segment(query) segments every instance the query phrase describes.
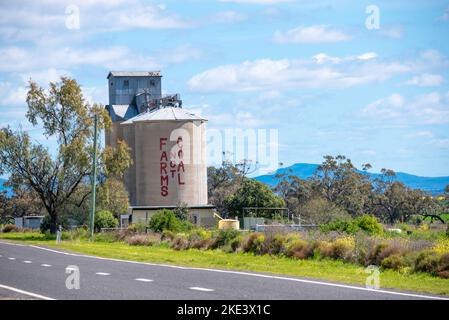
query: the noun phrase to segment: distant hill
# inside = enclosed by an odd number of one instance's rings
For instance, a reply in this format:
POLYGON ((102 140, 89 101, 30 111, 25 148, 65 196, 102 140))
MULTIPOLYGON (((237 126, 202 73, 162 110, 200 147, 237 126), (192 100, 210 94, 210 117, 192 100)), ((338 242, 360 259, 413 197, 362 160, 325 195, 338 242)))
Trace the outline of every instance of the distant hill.
MULTIPOLYGON (((449 185, 449 177, 423 177, 400 172, 396 172, 396 179, 411 188, 417 189, 421 189, 435 195, 443 193, 446 185, 449 185)), ((274 173, 270 175, 264 175, 254 178, 269 185, 274 186, 280 181, 274 177, 277 174, 285 173, 290 170, 292 171, 290 174, 303 179, 308 179, 314 174, 319 165, 317 164, 298 163, 288 167, 279 169, 274 173)), ((368 173, 373 179, 381 175, 378 173, 368 173)))

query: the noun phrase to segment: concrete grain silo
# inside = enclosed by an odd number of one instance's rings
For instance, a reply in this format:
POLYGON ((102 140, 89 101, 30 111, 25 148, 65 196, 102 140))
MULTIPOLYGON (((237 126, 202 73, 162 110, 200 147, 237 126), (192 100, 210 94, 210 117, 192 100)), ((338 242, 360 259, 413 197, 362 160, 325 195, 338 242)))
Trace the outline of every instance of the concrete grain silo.
MULTIPOLYGON (((141 88, 134 98, 126 95, 126 100, 130 103, 127 108, 115 105, 111 105, 107 107, 110 114, 118 110, 124 117, 113 119, 112 132, 108 133, 106 143, 112 146, 116 145, 118 139, 123 139, 131 149, 131 156, 134 163, 125 173, 124 182, 129 193, 131 206, 130 211, 133 222, 147 221, 154 212, 163 208, 173 209, 180 205, 186 205, 193 222, 205 226, 213 226, 216 222, 214 216, 214 207, 208 204, 207 189, 206 141, 205 134, 207 120, 182 109, 182 103, 178 95, 161 95, 141 88)), ((127 73, 118 73, 123 76, 127 73)))

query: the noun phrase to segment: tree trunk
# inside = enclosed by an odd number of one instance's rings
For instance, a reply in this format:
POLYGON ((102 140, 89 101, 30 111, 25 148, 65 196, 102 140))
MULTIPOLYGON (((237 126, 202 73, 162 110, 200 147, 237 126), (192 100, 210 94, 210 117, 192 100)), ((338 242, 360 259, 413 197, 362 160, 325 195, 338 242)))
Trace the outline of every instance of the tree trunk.
POLYGON ((56 234, 57 230, 57 214, 55 213, 51 214, 50 215, 50 233, 52 234, 56 234))

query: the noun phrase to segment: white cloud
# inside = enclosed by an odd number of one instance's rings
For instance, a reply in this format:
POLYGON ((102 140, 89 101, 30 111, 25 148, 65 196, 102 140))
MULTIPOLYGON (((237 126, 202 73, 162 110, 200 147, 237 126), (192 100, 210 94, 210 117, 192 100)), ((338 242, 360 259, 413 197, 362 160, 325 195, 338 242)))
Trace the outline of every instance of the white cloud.
POLYGON ((230 23, 239 22, 243 21, 247 19, 247 16, 244 14, 236 11, 228 10, 229 11, 224 11, 214 14, 210 20, 211 22, 220 23, 230 23))
POLYGON ((364 61, 373 59, 377 58, 377 54, 374 52, 366 52, 368 53, 360 54, 361 55, 342 57, 344 58, 338 57, 330 56, 325 53, 321 53, 317 54, 312 57, 315 61, 317 64, 321 64, 330 62, 331 63, 335 63, 335 64, 349 61, 353 61, 360 60, 364 61))
POLYGON ((28 50, 17 47, 6 47, 0 48, 0 55, 2 58, 0 61, 0 71, 7 72, 16 72, 34 70, 40 70, 43 68, 68 68, 76 66, 89 65, 111 69, 133 69, 137 68, 144 69, 158 69, 161 65, 156 60, 156 58, 133 51, 126 47, 122 46, 113 46, 115 47, 84 49, 77 49, 70 47, 65 47, 58 50, 49 50, 46 52, 42 52, 38 55, 28 50))
POLYGON ((402 112, 402 108, 404 104, 404 97, 397 93, 395 93, 390 96, 386 98, 380 99, 370 104, 363 109, 363 113, 368 116, 374 116, 382 118, 395 118, 401 116, 402 112))
POLYGON ((362 110, 362 114, 372 119, 378 119, 383 121, 388 119, 400 122, 428 125, 436 125, 449 123, 449 92, 444 94, 436 92, 432 92, 427 94, 418 95, 410 99, 406 99, 401 95, 396 93, 386 98, 381 99, 369 104, 362 110))
POLYGON ((399 39, 403 37, 404 33, 403 29, 400 27, 382 27, 381 29, 381 33, 385 36, 389 38, 395 39, 399 39))
POLYGON ((445 10, 443 14, 441 14, 443 15, 439 17, 438 20, 445 21, 449 21, 449 5, 448 5, 445 10))
POLYGON ((444 79, 441 75, 433 74, 424 74, 416 76, 406 81, 405 84, 410 85, 414 85, 423 87, 438 86, 442 84, 444 80, 444 79))
POLYGON ((189 88, 196 91, 211 92, 218 92, 262 90, 297 88, 345 88, 363 84, 386 80, 395 75, 406 73, 410 68, 405 64, 398 62, 382 62, 376 61, 374 52, 356 56, 340 57, 331 57, 325 54, 316 55, 309 60, 293 59, 283 59, 279 60, 261 59, 234 64, 224 65, 209 69, 193 76, 188 82, 189 88))
POLYGON ((228 2, 244 4, 251 4, 270 5, 282 3, 291 2, 295 0, 220 0, 220 2, 228 2))
POLYGON ((278 43, 315 43, 338 42, 345 41, 350 39, 351 37, 343 32, 325 25, 316 25, 312 26, 299 26, 286 32, 276 31, 273 37, 273 40, 278 43))

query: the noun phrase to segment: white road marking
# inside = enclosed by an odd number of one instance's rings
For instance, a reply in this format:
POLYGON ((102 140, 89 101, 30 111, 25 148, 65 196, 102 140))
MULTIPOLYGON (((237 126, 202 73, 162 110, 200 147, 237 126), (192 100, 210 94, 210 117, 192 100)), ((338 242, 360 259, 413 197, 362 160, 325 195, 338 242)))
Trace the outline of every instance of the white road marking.
POLYGON ((98 275, 104 276, 108 276, 111 274, 109 273, 99 272, 95 273, 98 275))
POLYGON ((10 257, 7 259, 14 261, 12 260, 16 260, 16 258, 10 257))
POLYGON ((22 261, 27 264, 31 264, 32 262, 33 261, 25 260, 26 261, 22 261))
POLYGON ((41 264, 42 267, 51 267, 51 265, 47 264, 41 264))
POLYGON ((153 282, 153 280, 149 279, 142 278, 139 278, 135 279, 136 281, 147 282, 153 282))
MULTIPOLYGON (((88 258, 100 260, 134 264, 152 266, 163 267, 177 269, 189 270, 206 271, 211 272, 232 274, 280 280, 312 284, 343 288, 348 289, 378 293, 395 295, 427 299, 444 300, 449 300, 449 297, 438 296, 434 296, 393 291, 378 289, 374 289, 363 287, 333 283, 321 281, 310 280, 280 276, 260 274, 240 271, 225 270, 206 268, 202 268, 188 267, 172 265, 152 263, 134 261, 118 259, 99 257, 83 254, 70 253, 33 245, 18 245, 21 246, 28 246, 37 249, 55 253, 70 256, 88 258)), ((16 245, 6 242, 0 241, 1 244, 16 245)))
POLYGON ((47 300, 55 300, 55 299, 41 295, 33 293, 19 289, 12 287, 0 284, 0 288, 1 288, 23 294, 40 299, 47 300))
POLYGON ((211 292, 215 290, 206 288, 199 287, 191 287, 188 289, 194 290, 206 292, 211 292))

